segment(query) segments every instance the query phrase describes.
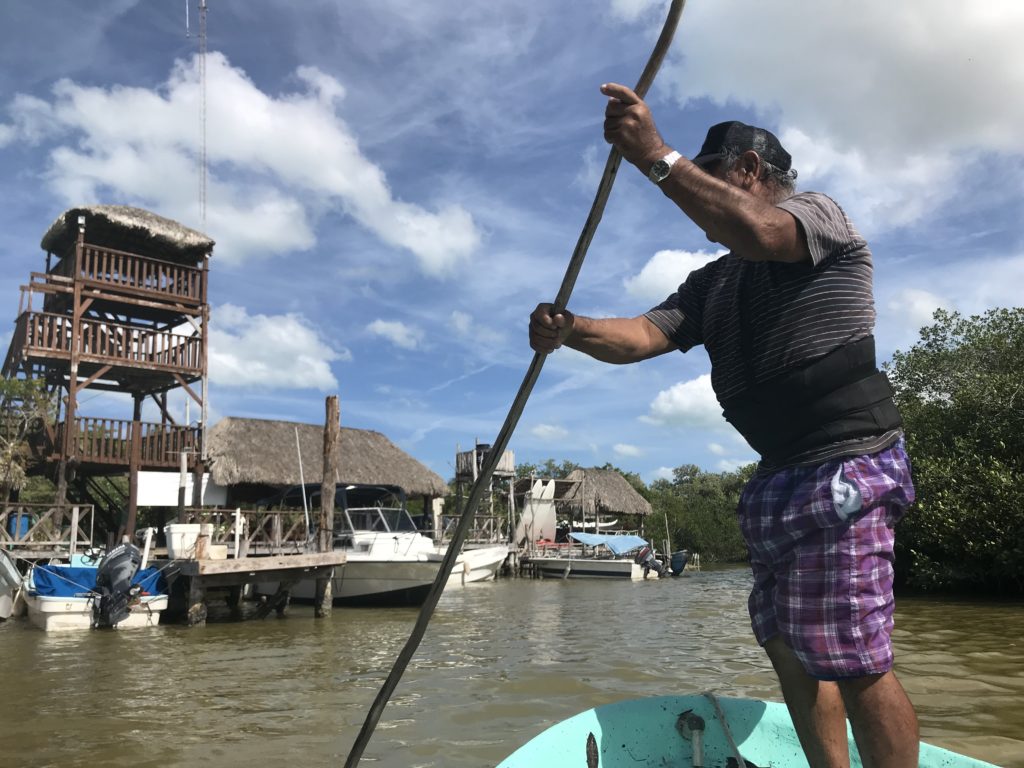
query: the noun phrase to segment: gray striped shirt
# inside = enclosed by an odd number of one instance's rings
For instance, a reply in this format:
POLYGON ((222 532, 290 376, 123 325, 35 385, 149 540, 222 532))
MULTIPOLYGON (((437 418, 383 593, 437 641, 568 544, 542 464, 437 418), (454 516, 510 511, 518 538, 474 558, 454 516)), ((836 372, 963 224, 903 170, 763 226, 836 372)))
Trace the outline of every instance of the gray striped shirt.
MULTIPOLYGON (((793 263, 746 261, 732 252, 691 273, 675 293, 645 314, 682 352, 703 343, 712 362, 712 387, 721 402, 791 370, 803 367, 842 346, 872 334, 875 318, 872 288, 872 257, 866 242, 834 200, 821 193, 805 192, 794 195, 777 205, 794 216, 805 233, 812 262, 793 263)), ((891 443, 897 432, 868 441, 860 440, 795 458, 793 463, 810 463, 840 455, 871 452, 891 443)))

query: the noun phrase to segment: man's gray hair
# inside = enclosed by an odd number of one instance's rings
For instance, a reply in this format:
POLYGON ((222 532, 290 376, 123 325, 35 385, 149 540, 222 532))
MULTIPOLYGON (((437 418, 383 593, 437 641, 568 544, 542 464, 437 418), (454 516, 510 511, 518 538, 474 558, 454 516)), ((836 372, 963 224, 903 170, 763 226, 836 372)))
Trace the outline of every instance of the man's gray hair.
MULTIPOLYGON (((783 171, 765 160, 759 156, 761 167, 761 180, 766 182, 773 191, 773 202, 778 203, 793 195, 796 190, 797 171, 793 169, 783 171)), ((723 150, 721 160, 727 168, 733 166, 742 154, 733 148, 728 147, 723 150)))

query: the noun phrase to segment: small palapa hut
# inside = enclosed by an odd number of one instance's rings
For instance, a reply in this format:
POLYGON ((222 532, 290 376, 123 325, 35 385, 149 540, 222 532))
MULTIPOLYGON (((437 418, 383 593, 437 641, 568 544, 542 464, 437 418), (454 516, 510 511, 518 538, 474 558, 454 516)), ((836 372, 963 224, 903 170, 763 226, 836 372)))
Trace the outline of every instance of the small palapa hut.
MULTIPOLYGON (((228 489, 228 505, 252 503, 277 491, 301 483, 318 483, 322 481, 324 428, 320 425, 250 418, 226 417, 210 429, 208 435, 208 459, 212 481, 228 489)), ((447 484, 440 476, 393 444, 385 435, 375 431, 341 427, 339 436, 338 457, 339 467, 338 484, 383 484, 400 486, 408 497, 423 496, 426 509, 430 509, 430 500, 447 494, 447 484)))
POLYGON ((651 514, 653 510, 651 504, 633 488, 621 473, 611 469, 582 468, 572 471, 565 480, 574 484, 562 498, 568 503, 581 510, 584 516, 592 519, 596 516, 625 514, 643 516, 651 514))
POLYGON ((87 223, 88 244, 99 246, 179 264, 197 265, 212 251, 215 241, 204 234, 184 226, 175 221, 140 208, 122 205, 92 205, 71 208, 60 214, 43 236, 41 246, 44 250, 61 258, 73 253, 79 230, 79 219, 84 217, 87 223))
POLYGON ((556 529, 565 531, 565 525, 574 530, 603 530, 607 527, 622 528, 620 517, 624 515, 637 516, 640 520, 639 529, 643 528, 643 519, 654 511, 650 503, 634 489, 621 473, 610 469, 580 468, 573 471, 564 479, 524 478, 517 481, 515 486, 516 506, 522 512, 516 534, 516 542, 532 542, 543 538, 556 540, 556 529))

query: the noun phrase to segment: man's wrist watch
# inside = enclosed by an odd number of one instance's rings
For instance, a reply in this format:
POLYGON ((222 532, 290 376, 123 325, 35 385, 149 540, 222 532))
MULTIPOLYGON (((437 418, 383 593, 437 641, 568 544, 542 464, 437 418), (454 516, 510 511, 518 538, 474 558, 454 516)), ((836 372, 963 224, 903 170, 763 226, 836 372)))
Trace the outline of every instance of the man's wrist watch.
POLYGON ((658 184, 668 177, 672 167, 681 157, 680 153, 676 151, 672 151, 654 163, 648 173, 649 179, 656 184, 658 184))

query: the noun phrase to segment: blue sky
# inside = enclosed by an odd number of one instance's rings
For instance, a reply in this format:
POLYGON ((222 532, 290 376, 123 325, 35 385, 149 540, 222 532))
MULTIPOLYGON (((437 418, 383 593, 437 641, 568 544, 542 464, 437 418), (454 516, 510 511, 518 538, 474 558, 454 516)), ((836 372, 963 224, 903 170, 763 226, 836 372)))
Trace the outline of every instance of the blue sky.
MULTIPOLYGON (((494 440, 531 358, 525 320, 537 301, 553 299, 592 200, 608 149, 601 137, 603 81, 635 82, 661 25, 667 2, 648 0, 579 0, 575 2, 358 0, 208 0, 207 118, 208 204, 205 231, 217 241, 211 268, 210 422, 231 415, 323 422, 325 395, 338 394, 345 426, 378 430, 446 478, 452 476, 455 448, 494 440)), ((775 130, 794 157, 799 188, 828 192, 847 210, 875 252, 879 356, 909 347, 938 306, 970 313, 1019 304, 1024 270, 1022 232, 1023 4, 1010 0, 969 3, 935 0, 840 2, 689 0, 673 49, 648 99, 666 142, 692 157, 710 124, 734 117, 775 130)), ((47 0, 0 4, 0 235, 1 344, 9 343, 21 285, 45 264, 38 241, 53 219, 71 205, 101 203, 139 205, 199 229, 197 0, 191 0, 192 37, 185 34, 185 2, 47 0)), ((707 355, 699 349, 631 366, 610 368, 566 349, 550 357, 510 445, 518 462, 569 459, 586 466, 613 463, 650 481, 687 462, 718 472, 752 461, 756 455, 723 420, 709 386, 707 355)), ((632 167, 624 166, 569 306, 589 316, 636 315, 659 302, 694 268, 716 255, 705 236, 632 167)), ((109 395, 85 395, 82 414, 130 417, 130 408, 109 395)))

